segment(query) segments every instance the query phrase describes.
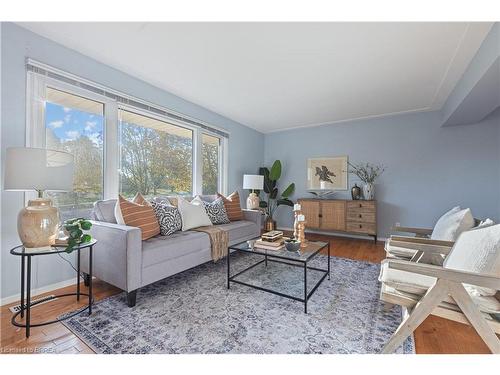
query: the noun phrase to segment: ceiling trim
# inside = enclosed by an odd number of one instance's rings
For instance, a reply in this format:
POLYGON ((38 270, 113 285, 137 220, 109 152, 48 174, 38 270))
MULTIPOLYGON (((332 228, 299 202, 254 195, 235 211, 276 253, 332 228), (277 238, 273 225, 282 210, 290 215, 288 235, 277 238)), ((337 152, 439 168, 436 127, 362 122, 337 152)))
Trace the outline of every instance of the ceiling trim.
MULTIPOLYGON (((321 126, 338 124, 347 122, 367 120, 400 115, 418 113, 422 113, 435 111, 430 107, 421 108, 410 110, 394 112, 365 116, 325 122, 309 124, 302 125, 285 128, 267 131, 263 132, 265 134, 278 133, 278 132, 294 130, 295 129, 300 129, 317 127, 321 126)), ((253 128, 251 129, 258 130, 253 128)))

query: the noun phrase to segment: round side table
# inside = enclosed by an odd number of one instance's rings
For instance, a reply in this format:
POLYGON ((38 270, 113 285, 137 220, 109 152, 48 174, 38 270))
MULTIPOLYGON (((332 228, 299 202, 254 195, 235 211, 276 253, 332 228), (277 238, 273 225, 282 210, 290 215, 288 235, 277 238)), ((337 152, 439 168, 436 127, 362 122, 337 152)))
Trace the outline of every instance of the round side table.
POLYGON ((93 246, 97 243, 96 239, 76 246, 72 250, 77 252, 77 292, 52 296, 48 301, 47 299, 32 303, 31 300, 31 261, 33 257, 62 253, 65 252, 65 245, 53 245, 50 249, 44 250, 35 250, 27 249, 22 245, 12 248, 9 252, 13 255, 21 257, 21 309, 13 315, 11 322, 14 326, 26 328, 26 338, 30 337, 30 328, 48 325, 70 318, 88 309, 88 314, 91 315, 93 298, 92 295, 92 254, 93 246), (30 313, 31 307, 39 303, 46 302, 53 299, 75 295, 78 302, 81 296, 88 296, 88 305, 79 309, 72 313, 51 321, 32 323, 30 313), (80 262, 81 250, 88 248, 89 272, 89 293, 80 293, 80 262), (22 319, 26 314, 26 320, 25 324, 16 321, 16 317, 20 315, 22 319), (26 303, 25 300, 25 292, 26 294, 26 303))

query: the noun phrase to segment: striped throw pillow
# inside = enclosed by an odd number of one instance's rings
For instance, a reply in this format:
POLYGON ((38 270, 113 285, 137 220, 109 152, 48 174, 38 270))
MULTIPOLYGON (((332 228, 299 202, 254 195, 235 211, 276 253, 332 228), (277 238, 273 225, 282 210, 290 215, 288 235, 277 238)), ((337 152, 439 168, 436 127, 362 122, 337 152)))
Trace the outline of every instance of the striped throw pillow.
MULTIPOLYGON (((142 240, 146 240, 159 234, 160 234, 160 228, 154 211, 150 204, 139 194, 134 197, 134 202, 131 202, 119 195, 117 205, 117 209, 119 208, 124 224, 126 225, 140 228, 142 233, 142 240)), ((117 221, 119 216, 117 213, 117 221)))
POLYGON ((227 197, 227 198, 217 192, 218 197, 222 198, 228 217, 231 222, 234 221, 243 220, 243 213, 240 204, 240 199, 237 190, 227 197))

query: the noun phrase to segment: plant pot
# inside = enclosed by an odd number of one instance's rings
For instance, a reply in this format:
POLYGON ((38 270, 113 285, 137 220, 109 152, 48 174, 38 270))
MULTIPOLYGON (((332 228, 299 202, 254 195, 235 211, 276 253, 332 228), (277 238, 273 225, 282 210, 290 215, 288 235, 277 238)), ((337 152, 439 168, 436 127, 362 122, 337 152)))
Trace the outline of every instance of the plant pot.
POLYGON ((267 217, 265 221, 264 226, 265 231, 272 231, 276 229, 276 221, 271 218, 267 217))
POLYGON ((363 195, 365 200, 373 200, 375 195, 375 188, 373 184, 364 184, 363 187, 363 195))

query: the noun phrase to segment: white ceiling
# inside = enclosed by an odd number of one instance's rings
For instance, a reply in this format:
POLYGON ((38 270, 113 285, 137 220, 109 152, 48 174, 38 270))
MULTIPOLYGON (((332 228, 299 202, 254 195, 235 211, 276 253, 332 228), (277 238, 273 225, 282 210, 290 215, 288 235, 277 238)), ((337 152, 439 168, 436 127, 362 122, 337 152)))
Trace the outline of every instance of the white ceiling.
POLYGON ((111 66, 241 123, 265 133, 285 129, 363 118, 377 117, 389 114, 440 109, 491 28, 492 23, 19 23, 24 27, 111 66))

